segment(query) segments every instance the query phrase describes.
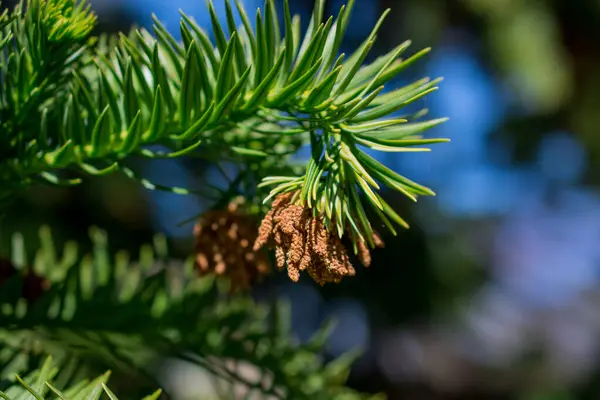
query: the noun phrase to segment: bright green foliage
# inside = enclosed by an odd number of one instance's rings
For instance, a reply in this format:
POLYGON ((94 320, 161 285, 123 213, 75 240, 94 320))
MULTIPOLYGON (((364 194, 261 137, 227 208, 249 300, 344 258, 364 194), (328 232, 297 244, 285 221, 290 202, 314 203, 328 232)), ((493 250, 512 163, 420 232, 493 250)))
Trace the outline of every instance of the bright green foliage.
MULTIPOLYGON (((350 354, 324 365, 319 355, 328 336, 328 327, 324 327, 310 342, 299 346, 292 341, 289 323, 290 313, 284 305, 272 307, 257 305, 250 297, 216 295, 221 292, 210 277, 199 279, 193 274, 192 263, 169 265, 164 237, 157 235, 153 246, 143 246, 137 261, 130 260, 129 254, 119 252, 113 257, 108 248, 106 233, 94 228, 89 232, 94 246, 90 254, 79 255, 75 243, 68 242, 62 251, 55 249, 49 229, 43 227, 40 231, 41 247, 32 263, 34 271, 51 281, 51 289, 40 298, 30 303, 21 298, 20 293, 11 289, 20 287, 21 274, 16 275, 0 287, 0 389, 3 390, 1 379, 13 377, 16 372, 28 372, 28 366, 42 355, 51 354, 70 376, 61 376, 61 382, 69 382, 89 376, 85 366, 94 360, 118 372, 137 373, 143 377, 152 377, 153 371, 148 369, 163 357, 177 357, 202 367, 220 378, 245 386, 249 390, 278 398, 351 399, 368 398, 343 387, 349 367, 356 354, 350 354), (248 363, 261 371, 257 381, 249 381, 238 373, 231 361, 248 363)), ((13 264, 19 266, 25 258, 23 245, 19 235, 14 235, 13 264)))
MULTIPOLYGON (((350 17, 353 1, 342 8, 336 18, 323 19, 324 0, 317 3, 306 35, 300 38, 299 19, 291 18, 286 1, 284 12, 284 26, 280 28, 273 0, 256 13, 256 29, 252 29, 249 18, 240 3, 227 3, 228 27, 221 26, 209 2, 216 45, 192 19, 183 14, 180 27, 183 40, 178 43, 156 19, 153 35, 143 30, 115 38, 84 41, 94 19, 84 7, 67 0, 39 0, 25 12, 18 8, 12 16, 14 20, 4 28, 4 38, 10 38, 2 56, 3 83, 1 97, 3 156, 0 165, 0 181, 3 186, 24 186, 39 178, 55 184, 75 184, 79 179, 63 177, 61 171, 72 169, 98 176, 119 169, 136 178, 126 162, 132 154, 152 158, 177 157, 187 154, 239 163, 247 181, 263 181, 255 195, 264 200, 260 187, 275 186, 265 200, 281 192, 300 189, 299 200, 322 215, 328 227, 335 221, 340 237, 351 222, 353 239, 370 238, 372 230, 360 194, 393 232, 392 222, 406 225, 377 192, 383 184, 415 200, 421 195, 433 195, 432 191, 388 169, 366 153, 361 147, 388 152, 422 151, 428 149, 420 147, 443 139, 423 139, 419 134, 444 120, 414 121, 425 113, 396 117, 391 115, 436 89, 438 80, 423 79, 380 96, 383 86, 429 51, 425 50, 402 59, 410 43, 405 42, 368 65, 362 66, 387 11, 361 46, 351 55, 336 56, 350 17), (289 158, 302 144, 310 144, 313 155, 301 174, 280 176, 281 166, 289 164, 289 158), (157 143, 170 150, 158 154, 146 146, 157 143), (244 23, 239 27, 234 26, 234 7, 244 23)), ((149 189, 158 186, 140 178, 149 189)))
MULTIPOLYGON (((63 400, 98 400, 105 395, 112 400, 117 400, 118 398, 106 385, 111 373, 107 373, 90 381, 80 381, 66 388, 57 389, 52 382, 61 371, 58 366, 53 363, 49 356, 39 370, 32 371, 29 375, 23 378, 17 375, 14 382, 9 388, 4 391, 0 391, 0 398, 7 400, 28 399, 37 400, 55 398, 63 400)), ((162 392, 158 391, 153 394, 142 399, 144 400, 157 400, 162 392)))
MULTIPOLYGON (((9 196, 12 191, 29 183, 28 169, 37 168, 38 158, 43 159, 45 154, 68 139, 50 126, 62 111, 72 82, 72 75, 85 66, 90 39, 89 35, 96 19, 83 4, 78 5, 69 0, 41 1, 36 0, 27 2, 27 11, 23 11, 24 4, 20 4, 10 15, 6 10, 0 17, 0 179, 2 190, 0 201, 9 196)), ((38 171, 38 176, 48 176, 46 171, 38 171)))
MULTIPOLYGON (((242 185, 243 194, 257 207, 285 191, 297 191, 296 201, 309 207, 341 236, 348 232, 356 248, 359 239, 371 244, 372 227, 366 212, 370 209, 395 233, 394 224, 407 225, 378 193, 384 185, 413 199, 433 192, 387 168, 366 153, 366 149, 387 152, 421 151, 442 139, 423 139, 421 134, 444 120, 421 121, 427 110, 397 117, 396 113, 436 89, 439 80, 423 79, 382 94, 383 87, 428 52, 428 48, 407 57, 408 41, 364 66, 386 13, 354 54, 337 56, 354 3, 350 0, 335 17, 324 18, 324 0, 318 0, 306 34, 301 36, 299 19, 291 16, 285 0, 281 25, 273 0, 267 0, 263 9, 250 16, 238 1, 226 1, 227 25, 221 27, 211 1, 208 5, 215 42, 189 17, 182 14, 180 43, 155 18, 154 33, 139 29, 127 35, 91 37, 96 18, 87 5, 75 0, 26 0, 13 11, 0 14, 0 208, 35 181, 56 185, 78 185, 81 177, 121 171, 151 189, 165 189, 187 195, 187 188, 167 188, 138 177, 128 164, 132 157, 155 159, 186 156, 202 158, 213 163, 234 162, 241 170, 232 187, 242 185), (311 156, 306 166, 290 158, 303 146, 310 146, 311 156), (234 15, 240 15, 243 24, 236 27, 234 15)), ((343 386, 351 357, 324 365, 318 356, 325 337, 321 332, 313 342, 298 347, 291 342, 284 311, 264 310, 246 297, 223 297, 209 278, 193 280, 188 263, 185 275, 167 265, 163 241, 141 250, 139 261, 132 264, 125 253, 107 253, 105 235, 96 229, 92 233, 94 254, 79 257, 73 245, 68 245, 59 259, 45 230, 34 269, 51 280, 51 291, 29 305, 19 292, 21 276, 12 277, 0 289, 0 378, 13 377, 15 372, 30 372, 38 359, 49 353, 64 369, 73 359, 85 364, 91 359, 100 360, 108 366, 149 376, 152 362, 167 356, 177 356, 204 367, 219 377, 244 384, 250 389, 278 398, 345 399, 364 398, 343 386), (259 382, 246 382, 225 360, 248 361, 263 373, 259 382)), ((55 390, 44 382, 54 378, 55 368, 46 364, 19 387, 38 399, 55 390)), ((221 204, 237 193, 229 191, 220 195, 221 204)), ((17 247, 13 255, 18 267, 22 252, 17 247)), ((22 398, 10 390, 4 398, 22 398)), ((73 389, 64 398, 78 397, 73 389)), ((79 374, 88 374, 86 368, 77 368, 79 374)))

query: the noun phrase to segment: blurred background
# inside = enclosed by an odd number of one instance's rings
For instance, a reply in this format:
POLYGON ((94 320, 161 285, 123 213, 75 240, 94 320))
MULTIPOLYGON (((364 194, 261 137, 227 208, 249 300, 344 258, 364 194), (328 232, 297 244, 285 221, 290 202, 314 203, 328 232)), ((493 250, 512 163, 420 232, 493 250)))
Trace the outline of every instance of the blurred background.
MULTIPOLYGON (((361 43, 386 7, 392 9, 370 59, 411 38, 413 52, 430 45, 434 51, 391 86, 396 87, 425 76, 445 78, 439 89, 417 105, 428 108, 432 117, 450 116, 450 121, 431 134, 450 138, 453 142, 435 147, 431 153, 384 155, 381 159, 400 173, 432 187, 439 196, 420 200, 417 206, 390 192, 387 198, 413 226, 396 237, 385 236, 386 249, 375 251, 373 266, 339 285, 319 288, 308 279, 292 285, 282 273, 255 289, 257 297, 279 296, 291 300, 295 331, 299 340, 306 340, 322 322, 333 316, 339 321, 325 356, 333 357, 359 346, 365 351, 350 376, 350 385, 361 390, 387 393, 390 399, 495 399, 556 400, 600 398, 600 119, 600 1, 591 0, 357 0, 343 50, 351 51, 361 43)), ((143 190, 123 176, 87 180, 84 186, 71 189, 34 188, 15 208, 7 222, 10 228, 34 237, 41 224, 50 224, 59 239, 85 238, 89 225, 97 225, 111 232, 112 249, 134 249, 160 230, 168 235, 177 255, 184 257, 192 247, 192 226, 178 224, 211 205, 196 198, 143 190)), ((151 27, 151 13, 155 12, 171 32, 178 33, 180 8, 208 28, 210 21, 202 0, 91 0, 100 17, 99 31, 127 30, 133 25, 151 27)), ((197 164, 179 160, 138 164, 153 181, 174 186, 202 187, 201 177, 224 186, 223 175, 197 164)), ((164 367, 165 377, 190 382, 181 398, 189 398, 202 384, 196 374, 170 362, 164 367)), ((306 28, 314 0, 290 0, 292 11, 301 15, 306 28)), ((327 0, 327 14, 337 13, 343 0, 327 0)), ((244 0, 248 10, 262 5, 259 0, 244 0)), ((214 0, 219 13, 224 18, 223 2, 214 0)))

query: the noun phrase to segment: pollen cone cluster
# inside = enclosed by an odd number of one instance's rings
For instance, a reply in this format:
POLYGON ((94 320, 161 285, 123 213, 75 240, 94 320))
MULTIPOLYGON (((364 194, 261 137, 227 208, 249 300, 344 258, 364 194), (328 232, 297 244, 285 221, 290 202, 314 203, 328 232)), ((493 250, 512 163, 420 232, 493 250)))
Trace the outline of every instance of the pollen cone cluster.
MULTIPOLYGON (((300 272, 306 270, 313 279, 321 285, 330 282, 338 283, 344 276, 353 276, 355 272, 345 248, 340 239, 333 230, 328 232, 320 217, 313 216, 311 209, 292 202, 293 191, 277 196, 273 202, 270 210, 263 220, 259 229, 258 237, 254 245, 255 251, 266 245, 271 248, 275 248, 277 267, 282 270, 287 264, 287 272, 292 281, 297 282, 300 277, 300 272)), ((370 251, 364 242, 359 242, 359 259, 364 266, 369 266, 371 259, 370 251)), ((375 235, 373 241, 382 248, 383 243, 379 237, 375 235)))
POLYGON ((257 238, 257 223, 252 217, 244 213, 241 206, 243 201, 237 199, 229 204, 227 210, 212 210, 205 213, 194 227, 195 245, 195 266, 200 275, 214 274, 229 277, 232 291, 248 289, 264 275, 268 274, 270 270, 268 259, 264 251, 256 251, 252 248, 252 244, 257 238))

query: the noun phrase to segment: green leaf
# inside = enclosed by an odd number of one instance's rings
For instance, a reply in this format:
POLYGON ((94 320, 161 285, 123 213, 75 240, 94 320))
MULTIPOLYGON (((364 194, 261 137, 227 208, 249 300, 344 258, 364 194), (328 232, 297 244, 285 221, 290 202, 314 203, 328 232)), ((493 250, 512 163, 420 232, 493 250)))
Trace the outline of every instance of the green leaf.
POLYGON ((151 62, 151 57, 145 58, 142 50, 138 49, 135 44, 131 40, 121 33, 120 36, 122 46, 124 47, 132 61, 133 72, 134 72, 137 79, 137 82, 142 91, 142 96, 145 100, 147 102, 151 101, 152 97, 152 91, 151 91, 146 78, 142 70, 142 65, 150 66, 151 62))
MULTIPOLYGON (((373 86, 378 86, 386 83, 397 76, 401 72, 403 71, 425 55, 429 53, 431 49, 427 48, 422 50, 405 60, 397 60, 391 65, 382 73, 378 77, 373 84, 373 86)), ((363 84, 355 90, 359 92, 365 89, 363 84)), ((353 93, 349 94, 353 96, 353 93)))
POLYGON ((265 18, 263 26, 264 32, 264 36, 266 39, 266 51, 267 49, 266 58, 267 62, 265 66, 267 70, 271 69, 278 53, 280 44, 280 34, 275 7, 272 0, 265 0, 265 18))
POLYGON ((343 119, 347 121, 353 121, 353 118, 370 105, 384 88, 384 86, 380 86, 380 87, 376 89, 363 99, 359 97, 360 101, 357 104, 350 108, 347 112, 338 114, 338 119, 343 119))
MULTIPOLYGON (((358 71, 372 46, 374 42, 375 37, 383 22, 389 13, 390 9, 386 9, 379 19, 369 36, 356 52, 351 55, 341 73, 343 79, 336 90, 336 95, 340 94, 346 89, 353 79, 358 71)), ((372 85, 375 86, 379 86, 379 83, 372 85)))
POLYGON ((389 67, 399 56, 401 53, 405 51, 409 44, 405 42, 399 46, 389 55, 387 60, 380 69, 377 73, 371 80, 367 86, 365 87, 361 93, 361 96, 363 96, 371 90, 374 86, 378 79, 389 67))
POLYGON ((318 28, 307 48, 302 55, 299 55, 295 66, 289 78, 292 81, 298 79, 313 63, 317 59, 321 60, 318 62, 319 66, 324 58, 318 56, 323 52, 322 37, 327 29, 331 26, 332 21, 331 17, 325 25, 321 24, 318 28))
POLYGON ((22 385, 31 395, 34 399, 39 400, 43 400, 43 396, 30 386, 24 382, 22 378, 21 377, 17 375, 16 378, 20 385, 22 385))
POLYGON ((208 123, 210 118, 213 114, 214 108, 214 103, 211 103, 208 108, 201 117, 196 120, 187 130, 180 135, 176 136, 177 140, 187 140, 196 137, 208 123))
POLYGON ((405 119, 388 119, 390 120, 385 120, 348 125, 350 124, 340 124, 339 127, 343 132, 347 132, 352 134, 356 134, 368 132, 376 130, 383 128, 395 127, 403 124, 407 122, 405 119))
POLYGON ((84 163, 79 165, 80 166, 82 170, 91 175, 99 176, 106 175, 113 172, 118 169, 119 164, 116 162, 103 169, 99 169, 89 164, 84 163))
POLYGON ((263 26, 263 21, 260 9, 257 9, 256 16, 256 43, 257 47, 256 52, 253 53, 254 58, 255 74, 254 82, 257 84, 262 81, 267 73, 268 69, 267 65, 268 65, 267 55, 268 49, 268 45, 263 26))
POLYGON ((200 43, 204 51, 203 52, 208 59, 210 63, 212 71, 218 71, 219 63, 215 54, 215 51, 206 33, 191 19, 181 11, 180 12, 181 16, 188 26, 191 27, 200 43))
POLYGON ((365 130, 360 132, 354 132, 359 136, 371 140, 377 139, 384 140, 400 140, 417 135, 423 132, 441 124, 447 121, 447 118, 441 118, 428 121, 415 123, 405 123, 392 127, 394 128, 365 130))
POLYGON ((300 201, 304 202, 307 200, 308 194, 312 189, 312 179, 314 175, 317 171, 317 161, 313 158, 311 158, 308 163, 302 188, 300 195, 300 201))
POLYGON ((289 0, 284 0, 284 11, 285 33, 285 46, 287 50, 284 64, 286 73, 291 71, 294 59, 296 52, 296 48, 294 42, 294 36, 293 25, 290 11, 289 6, 289 0))
MULTIPOLYGON (((201 145, 203 141, 199 140, 197 141, 191 145, 180 150, 171 152, 171 153, 164 154, 161 158, 175 158, 180 157, 192 152, 196 149, 201 145)), ((142 149, 142 153, 143 155, 143 151, 142 149)))
POLYGON ((181 123, 183 126, 187 126, 192 113, 199 108, 199 102, 201 86, 200 82, 198 81, 199 75, 199 69, 197 63, 196 47, 193 40, 188 49, 185 60, 182 80, 180 97, 181 123))
POLYGON ((40 370, 37 378, 35 382, 31 388, 42 397, 44 396, 47 389, 44 383, 47 381, 52 380, 58 371, 55 367, 52 362, 52 358, 48 357, 43 364, 40 370))
POLYGON ((243 148, 236 146, 232 146, 231 149, 234 153, 245 156, 260 157, 264 157, 268 156, 268 154, 262 151, 253 149, 243 148))
POLYGON ((152 19, 154 23, 153 28, 155 33, 158 38, 158 44, 165 50, 167 55, 177 74, 180 78, 182 74, 182 67, 180 58, 184 55, 185 51, 175 40, 168 32, 160 22, 154 13, 152 15, 152 19))
MULTIPOLYGON (((46 108, 41 111, 40 121, 39 138, 38 143, 41 145, 42 149, 47 150, 49 144, 48 129, 48 111, 50 111, 46 108)), ((2 95, 0 88, 0 96, 2 95)))
POLYGON ((81 136, 81 131, 74 129, 74 101, 73 94, 70 94, 64 108, 63 118, 62 122, 63 134, 64 138, 72 140, 74 145, 80 145, 83 139, 81 136))
POLYGON ((195 48, 196 61, 199 72, 199 87, 197 95, 198 97, 198 103, 200 107, 204 107, 206 102, 210 101, 214 96, 214 87, 215 83, 213 78, 215 73, 211 66, 207 64, 203 51, 196 41, 192 41, 195 48), (205 98, 201 98, 203 94, 205 98))
POLYGON ((88 81, 77 73, 78 72, 73 72, 73 77, 77 82, 80 93, 82 93, 82 99, 85 104, 85 108, 89 115, 90 119, 95 120, 98 118, 98 113, 95 106, 91 93, 90 94, 91 88, 88 81))
MULTIPOLYGON (((431 150, 428 148, 423 148, 409 147, 412 145, 403 145, 397 141, 391 143, 385 144, 381 144, 377 142, 364 139, 357 137, 354 139, 360 144, 370 148, 374 150, 386 152, 427 152, 431 150)), ((430 139, 428 143, 434 143, 447 142, 450 140, 444 139, 430 139)))
POLYGON ((371 247, 374 247, 373 238, 372 239, 373 230, 356 189, 356 185, 352 184, 349 189, 350 195, 350 206, 353 211, 355 211, 355 214, 361 227, 360 232, 363 232, 363 237, 371 247))
POLYGON ((364 46, 359 50, 361 50, 357 58, 353 60, 351 58, 345 63, 344 68, 348 68, 347 66, 350 66, 347 72, 342 69, 341 73, 343 77, 336 89, 334 93, 336 96, 341 94, 345 90, 352 80, 374 43, 372 39, 371 41, 366 42, 364 46))
POLYGON ((251 71, 251 66, 241 76, 238 81, 224 97, 222 101, 215 107, 213 114, 210 119, 209 123, 213 123, 221 119, 234 105, 237 98, 243 90, 251 71))
POLYGON ((305 36, 299 49, 298 54, 298 58, 301 58, 308 50, 309 45, 313 40, 320 26, 323 19, 324 10, 325 6, 325 0, 316 0, 315 4, 309 25, 305 36))
MULTIPOLYGON (((152 70, 155 76, 155 94, 159 87, 160 87, 164 100, 166 103, 168 110, 174 112, 176 108, 171 91, 169 81, 160 59, 158 45, 155 45, 153 51, 152 66, 152 70)), ((155 101, 156 103, 156 96, 155 101)))
POLYGON ((250 21, 250 20, 244 8, 239 0, 235 0, 237 9, 243 24, 250 43, 251 47, 252 54, 255 54, 257 50, 257 46, 256 41, 250 21))
POLYGON ((27 85, 29 81, 28 76, 28 68, 26 54, 26 49, 22 49, 16 59, 16 75, 17 97, 17 103, 23 103, 26 101, 28 88, 27 85))
POLYGON ((408 186, 404 185, 398 181, 391 178, 387 175, 381 171, 377 170, 372 170, 372 172, 376 179, 377 179, 385 185, 403 194, 410 199, 415 202, 419 199, 412 193, 412 189, 408 186))
POLYGON ((107 105, 98 118, 92 130, 91 139, 91 145, 88 151, 88 155, 91 157, 96 157, 104 155, 109 148, 110 144, 110 122, 107 115, 111 107, 107 105))
POLYGON ((321 66, 322 58, 320 58, 306 73, 295 81, 283 88, 277 93, 267 97, 267 104, 270 106, 275 107, 280 105, 286 102, 303 90, 309 84, 316 73, 321 66))
POLYGON ((341 153, 340 153, 342 157, 356 174, 364 179, 364 180, 377 189, 379 189, 379 187, 375 181, 359 161, 354 155, 350 148, 347 144, 342 142, 341 144, 342 148, 341 153))
POLYGON ((415 139, 408 139, 388 140, 367 136, 361 136, 361 134, 357 134, 355 138, 356 141, 361 144, 375 149, 380 149, 383 151, 395 151, 387 149, 388 147, 402 149, 396 151, 411 151, 407 147, 432 144, 449 142, 451 140, 442 138, 426 139, 419 138, 415 139))
POLYGON ((328 376, 339 382, 343 382, 346 380, 349 373, 350 367, 361 355, 361 351, 358 349, 354 349, 347 352, 340 357, 332 361, 326 366, 325 373, 328 376))
MULTIPOLYGON (((208 5, 210 17, 214 35, 216 40, 218 50, 222 57, 222 62, 224 62, 225 58, 224 54, 228 51, 226 49, 232 46, 233 41, 230 39, 229 44, 226 38, 218 17, 214 8, 213 1, 209 0, 208 5)), ((231 39, 234 35, 232 34, 231 39)))
MULTIPOLYGON (((235 45, 236 45, 235 57, 236 61, 236 66, 238 73, 242 71, 246 70, 247 66, 245 58, 244 49, 241 37, 241 35, 236 35, 235 45)), ((226 0, 225 3, 227 22, 230 35, 233 35, 237 30, 233 13, 230 0, 226 0)))
POLYGON ((44 159, 47 165, 55 167, 63 166, 71 162, 74 158, 73 147, 73 143, 71 139, 69 139, 58 149, 53 152, 47 153, 44 155, 44 159))
POLYGON ((425 90, 418 94, 414 96, 407 99, 405 98, 399 98, 387 104, 384 104, 362 113, 356 117, 352 119, 352 122, 362 122, 375 120, 388 115, 408 105, 432 92, 437 90, 439 88, 435 87, 430 89, 425 90))
POLYGON ((180 31, 184 48, 189 49, 189 47, 194 39, 188 27, 185 23, 183 19, 180 22, 180 31))
POLYGON ((378 194, 375 194, 375 195, 383 206, 383 212, 388 216, 395 222, 406 229, 410 229, 408 223, 395 212, 392 207, 390 207, 388 203, 383 200, 378 194))
POLYGON ((102 384, 102 388, 107 395, 111 400, 118 400, 118 398, 103 382, 102 384))
POLYGON ((135 30, 135 32, 137 40, 135 43, 142 47, 142 49, 147 58, 151 65, 152 57, 152 49, 148 44, 144 35, 150 36, 150 34, 144 29, 142 30, 135 30))
POLYGON ((266 196, 262 203, 265 204, 272 198, 278 195, 278 194, 288 192, 302 187, 304 181, 303 177, 300 178, 295 178, 288 182, 280 184, 276 187, 272 189, 268 196, 266 196))
POLYGON ((152 394, 143 398, 142 400, 158 400, 160 397, 162 393, 162 390, 157 390, 152 394))
POLYGON ((256 186, 260 188, 268 186, 282 183, 286 183, 292 181, 300 179, 301 178, 296 177, 284 176, 271 176, 263 178, 262 182, 256 186))
MULTIPOLYGON (((374 61, 367 65, 360 68, 356 74, 353 82, 349 85, 348 89, 355 89, 359 86, 364 86, 366 88, 365 84, 372 84, 374 77, 378 77, 374 81, 379 81, 381 74, 389 69, 391 64, 397 62, 396 58, 409 48, 411 44, 410 39, 402 43, 387 53, 376 58, 374 61)), ((355 95, 361 92, 350 91, 355 95)), ((365 90, 361 87, 361 91, 365 90)), ((379 86, 382 83, 378 83, 379 86)))
POLYGON ((68 399, 61 391, 57 389, 52 385, 50 383, 46 382, 46 386, 61 400, 68 400, 68 399))
POLYGON ((110 371, 95 379, 84 387, 76 396, 74 396, 73 400, 99 400, 101 397, 103 392, 103 387, 112 373, 110 371))
POLYGON ((140 146, 141 141, 141 137, 140 118, 141 113, 142 112, 138 111, 127 130, 124 133, 124 138, 119 149, 119 152, 124 153, 129 153, 140 146))
POLYGON ((222 58, 220 67, 218 72, 216 89, 215 90, 215 101, 217 104, 222 101, 233 85, 233 61, 235 50, 235 40, 236 34, 234 33, 227 45, 222 58))
POLYGON ((278 75, 280 73, 283 62, 287 54, 287 49, 284 48, 272 69, 253 92, 250 98, 243 106, 241 110, 243 112, 249 112, 254 110, 259 107, 262 102, 267 96, 269 91, 275 83, 278 75))
POLYGON ((149 129, 147 133, 143 137, 143 141, 153 141, 162 136, 166 127, 165 120, 166 117, 165 102, 162 95, 161 85, 157 85, 155 92, 154 98, 154 102, 151 117, 149 129))
POLYGON ((332 71, 317 85, 312 89, 305 102, 304 105, 308 107, 317 105, 321 103, 326 100, 329 96, 337 80, 339 74, 343 66, 340 65, 332 71))
POLYGON ((306 185, 308 189, 306 194, 306 198, 308 202, 308 205, 311 209, 313 206, 313 201, 317 201, 317 194, 319 185, 321 181, 322 176, 325 171, 325 168, 322 162, 316 163, 316 168, 314 172, 311 177, 310 181, 307 180, 306 185))
POLYGON ((328 35, 323 54, 325 55, 324 67, 319 74, 319 78, 325 73, 329 72, 328 68, 334 69, 335 65, 334 60, 336 59, 347 24, 347 19, 348 15, 351 11, 353 0, 352 0, 347 4, 343 4, 337 18, 333 25, 328 35))
POLYGON ((124 93, 124 99, 125 123, 131 123, 140 110, 138 100, 138 96, 134 84, 133 73, 132 68, 132 61, 130 57, 127 61, 127 63, 124 81, 125 90, 124 93))
POLYGON ((433 196, 436 194, 429 189, 400 175, 392 170, 386 167, 371 157, 360 150, 356 149, 353 152, 359 161, 364 165, 367 170, 381 174, 396 182, 400 185, 409 188, 417 194, 433 196))

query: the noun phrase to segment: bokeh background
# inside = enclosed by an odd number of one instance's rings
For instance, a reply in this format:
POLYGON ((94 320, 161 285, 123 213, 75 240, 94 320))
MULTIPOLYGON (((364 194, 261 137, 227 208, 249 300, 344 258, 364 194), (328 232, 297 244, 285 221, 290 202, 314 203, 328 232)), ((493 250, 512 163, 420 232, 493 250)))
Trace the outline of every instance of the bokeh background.
MULTIPOLYGON (((451 121, 436 129, 435 136, 452 138, 452 143, 434 146, 432 153, 382 155, 388 166, 437 190, 438 197, 422 199, 416 206, 391 192, 386 195, 413 227, 396 237, 386 236, 387 249, 375 251, 373 266, 339 285, 319 288, 308 279, 293 285, 280 274, 255 289, 257 297, 280 296, 291 300, 294 328, 299 340, 306 340, 324 320, 334 316, 339 322, 324 356, 333 357, 359 346, 364 352, 350 376, 350 385, 362 390, 387 393, 390 399, 493 399, 556 400, 600 398, 600 121, 600 1, 591 0, 357 0, 343 50, 348 53, 360 44, 385 8, 392 8, 371 59, 410 37, 413 52, 431 45, 433 52, 392 85, 397 86, 425 76, 445 78, 439 90, 420 102, 434 117, 449 116, 451 121)), ((49 224, 60 240, 74 238, 84 241, 90 224, 110 231, 112 249, 134 249, 160 231, 167 234, 176 254, 184 258, 191 248, 191 225, 179 223, 211 206, 201 199, 145 190, 121 176, 87 180, 83 186, 71 189, 34 188, 11 211, 7 226, 34 238, 41 224, 49 224)), ((153 11, 174 34, 178 32, 180 8, 208 28, 210 21, 202 0, 91 0, 100 17, 99 31, 127 30, 133 25, 150 27, 153 11)), ((162 184, 202 188, 202 179, 225 185, 223 175, 203 165, 181 160, 138 164, 147 176, 162 184)), ((186 380, 184 398, 191 398, 203 386, 199 374, 169 362, 164 367, 165 382, 186 380)), ((292 11, 301 14, 306 28, 314 0, 290 0, 292 11)), ((343 0, 327 0, 327 14, 337 13, 343 0)), ((262 5, 259 0, 244 0, 248 10, 262 5)), ((214 0, 218 12, 224 17, 222 0, 214 0)))

